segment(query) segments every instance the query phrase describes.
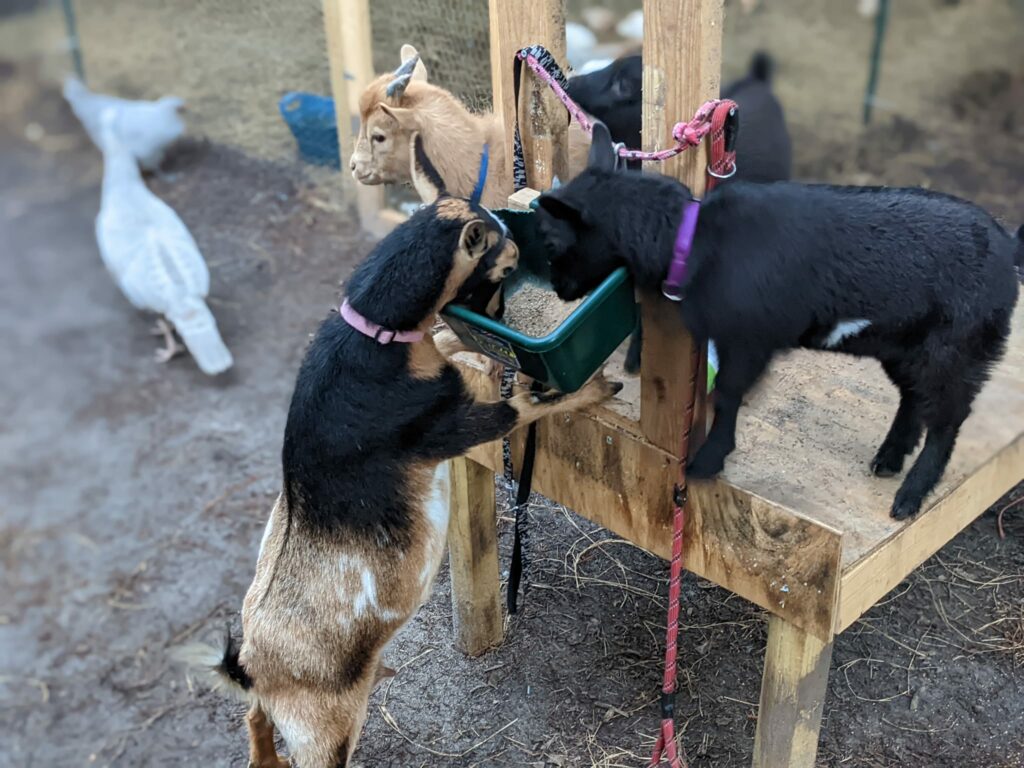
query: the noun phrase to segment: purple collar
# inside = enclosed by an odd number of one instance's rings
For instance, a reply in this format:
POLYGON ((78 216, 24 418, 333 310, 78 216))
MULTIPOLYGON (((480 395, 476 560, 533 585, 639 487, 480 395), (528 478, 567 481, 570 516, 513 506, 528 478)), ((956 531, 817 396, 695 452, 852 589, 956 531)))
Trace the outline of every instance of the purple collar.
POLYGON ((383 345, 393 342, 406 343, 413 343, 421 341, 424 337, 424 333, 419 331, 396 331, 384 328, 368 320, 353 308, 346 299, 340 307, 339 312, 343 319, 356 330, 383 345))
POLYGON ((681 223, 677 232, 672 259, 666 279, 662 282, 662 292, 664 296, 673 301, 682 301, 682 286, 685 280, 687 271, 687 262, 692 249, 700 207, 699 200, 690 200, 684 203, 681 223))

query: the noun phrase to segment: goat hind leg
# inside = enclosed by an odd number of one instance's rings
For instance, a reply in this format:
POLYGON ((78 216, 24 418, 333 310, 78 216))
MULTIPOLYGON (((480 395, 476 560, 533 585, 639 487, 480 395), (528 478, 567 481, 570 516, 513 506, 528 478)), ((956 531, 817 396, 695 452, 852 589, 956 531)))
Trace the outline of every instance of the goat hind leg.
POLYGON ((914 516, 920 509, 925 498, 934 488, 942 476, 950 459, 960 427, 967 413, 963 417, 937 425, 929 425, 923 449, 911 468, 895 496, 890 515, 895 519, 902 519, 914 516))
POLYGON ((276 750, 274 735, 274 726, 259 703, 254 703, 247 714, 247 724, 249 732, 250 755, 249 760, 249 768, 286 768, 290 767, 290 761, 279 756, 276 750))

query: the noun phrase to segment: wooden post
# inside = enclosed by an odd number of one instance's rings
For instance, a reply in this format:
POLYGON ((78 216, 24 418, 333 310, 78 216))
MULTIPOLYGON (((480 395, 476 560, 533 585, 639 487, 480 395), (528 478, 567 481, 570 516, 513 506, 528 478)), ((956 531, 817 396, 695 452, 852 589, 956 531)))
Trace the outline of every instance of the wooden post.
MULTIPOLYGON (((323 0, 325 31, 327 40, 332 92, 334 99, 341 160, 341 172, 347 176, 349 172, 349 163, 359 125, 359 99, 362 92, 375 76, 372 60, 372 31, 370 21, 369 0, 323 0)), ((349 176, 345 186, 351 189, 357 205, 361 226, 375 236, 382 236, 394 226, 394 221, 380 219, 385 206, 385 187, 361 185, 349 176)), ((394 52, 396 69, 399 64, 399 50, 394 52)))
POLYGON ((468 655, 475 656, 501 643, 503 636, 503 618, 500 599, 497 545, 494 475, 490 470, 467 458, 458 458, 450 462, 450 479, 451 485, 449 533, 450 568, 455 638, 457 648, 468 655))
MULTIPOLYGON (((558 61, 564 63, 566 50, 565 23, 562 0, 489 0, 492 85, 494 109, 502 118, 506 137, 504 178, 508 194, 512 192, 512 152, 515 117, 513 59, 516 51, 530 44, 543 44, 558 61)), ((549 189, 555 175, 565 182, 567 178, 567 122, 565 108, 553 93, 524 66, 520 94, 520 126, 529 187, 543 191, 549 189)))
MULTIPOLYGON (((644 150, 659 150, 672 144, 671 129, 676 122, 689 119, 703 102, 719 95, 723 0, 683 0, 679 2, 647 2, 644 7, 643 142, 644 150)), ((657 293, 642 296, 643 343, 641 381, 641 429, 651 442, 667 451, 678 452, 686 405, 684 390, 690 371, 692 342, 683 327, 677 306, 657 293)), ((663 164, 651 163, 644 170, 672 175, 688 185, 695 195, 703 194, 706 162, 704 152, 690 150, 663 164)), ((701 443, 705 426, 706 381, 700 380, 699 371, 691 453, 701 443)), ((700 368, 706 370, 706 350, 700 350, 700 368)))
MULTIPOLYGON (((342 174, 346 174, 347 164, 354 148, 354 132, 350 121, 349 90, 345 75, 342 35, 343 25, 340 16, 339 0, 323 0, 323 10, 331 89, 334 102, 338 143, 342 174)), ((347 199, 355 200, 355 182, 341 184, 347 199)))
POLYGON ((826 691, 832 648, 832 642, 826 643, 778 617, 770 614, 768 637, 754 749, 753 768, 814 768, 823 706, 826 691))
MULTIPOLYGON (((490 470, 466 457, 451 462, 452 504, 449 540, 456 645, 465 653, 476 655, 502 642, 503 628, 499 589, 494 489, 494 476, 490 470)), ((514 3, 489 0, 493 102, 505 125, 505 186, 508 193, 512 193, 512 129, 515 119, 513 103, 513 58, 516 51, 529 44, 540 43, 563 61, 565 52, 565 25, 561 0, 520 0, 514 3)), ((557 118, 563 106, 524 69, 521 97, 521 127, 529 186, 539 189, 548 189, 555 174, 565 178, 566 159, 565 120, 557 118)))

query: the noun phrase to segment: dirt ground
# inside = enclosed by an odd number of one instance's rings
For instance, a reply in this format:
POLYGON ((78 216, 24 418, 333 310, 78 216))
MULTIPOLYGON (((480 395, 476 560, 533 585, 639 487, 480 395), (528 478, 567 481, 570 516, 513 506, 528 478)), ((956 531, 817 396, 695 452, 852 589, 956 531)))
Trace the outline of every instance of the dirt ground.
MULTIPOLYGON (((309 334, 337 300, 340 282, 371 246, 336 200, 336 181, 289 162, 255 157, 225 134, 199 130, 150 184, 189 225, 211 266, 213 309, 237 364, 223 379, 204 378, 187 357, 157 366, 149 318, 131 310, 102 267, 93 236, 101 161, 37 66, 3 59, 0 63, 0 326, 5 330, 0 352, 0 478, 0 767, 246 765, 241 707, 194 684, 168 660, 168 650, 191 639, 213 640, 236 615, 252 572, 265 517, 278 490, 280 442, 291 385, 309 334)), ((401 672, 374 695, 358 761, 375 766, 642 766, 655 734, 666 585, 666 564, 538 498, 532 514, 530 589, 502 647, 474 660, 452 650, 449 578, 443 566, 433 597, 388 651, 389 662, 401 672)), ((836 640, 819 753, 820 766, 1024 767, 1024 516, 1019 505, 1006 511, 998 534, 998 511, 1024 494, 1020 485, 836 640)), ((727 73, 739 71, 750 51, 780 36, 787 20, 806 38, 804 47, 769 45, 779 60, 779 87, 797 144, 797 169, 802 178, 861 183, 923 183, 975 199, 1014 226, 1019 225, 1024 164, 1024 55, 1013 40, 1011 3, 965 2, 941 5, 945 16, 894 23, 882 94, 894 105, 897 84, 922 84, 903 110, 887 106, 867 131, 855 124, 865 53, 831 48, 813 33, 854 15, 851 2, 815 16, 795 0, 786 10, 730 17, 727 73), (974 30, 980 42, 952 46, 950 24, 974 30), (842 83, 823 82, 822 63, 831 51, 842 83), (910 39, 928 66, 906 67, 910 39)), ((693 766, 744 766, 750 764, 765 636, 763 612, 705 581, 685 578, 679 704, 682 736, 693 766)), ((501 518, 501 562, 508 563, 511 525, 501 518)), ((861 20, 849 39, 859 46, 870 37, 861 20)))

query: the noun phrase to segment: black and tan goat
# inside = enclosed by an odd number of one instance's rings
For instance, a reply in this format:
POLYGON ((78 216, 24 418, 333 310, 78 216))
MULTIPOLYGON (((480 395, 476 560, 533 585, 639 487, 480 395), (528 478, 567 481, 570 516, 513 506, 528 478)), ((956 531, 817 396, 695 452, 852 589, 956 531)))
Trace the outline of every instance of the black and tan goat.
POLYGON ((337 768, 347 765, 359 739, 372 689, 390 671, 381 665, 381 650, 428 597, 447 540, 449 479, 447 460, 542 417, 598 404, 619 389, 599 375, 575 394, 519 394, 506 401, 481 402, 429 333, 444 304, 462 299, 482 281, 496 284, 517 265, 518 250, 494 215, 464 199, 448 196, 415 134, 411 150, 413 180, 427 204, 385 238, 353 273, 341 312, 327 317, 311 343, 299 372, 287 420, 283 450, 283 488, 266 527, 255 575, 242 608, 242 643, 215 652, 205 665, 249 703, 250 765, 266 768, 288 765, 274 751, 274 726, 281 732, 296 768, 337 768))

